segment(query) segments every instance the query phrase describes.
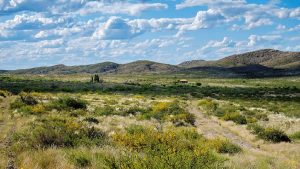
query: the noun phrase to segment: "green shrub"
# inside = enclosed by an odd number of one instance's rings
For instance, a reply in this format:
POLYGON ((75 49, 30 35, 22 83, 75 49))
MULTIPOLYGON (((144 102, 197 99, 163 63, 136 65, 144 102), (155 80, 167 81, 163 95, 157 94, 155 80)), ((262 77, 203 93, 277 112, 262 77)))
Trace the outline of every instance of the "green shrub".
POLYGON ((188 113, 184 113, 186 114, 171 115, 168 120, 174 123, 176 127, 177 126, 185 126, 190 125, 188 124, 194 125, 195 121, 195 117, 196 118, 194 114, 188 113))
POLYGON ((76 158, 76 162, 77 166, 82 167, 86 167, 90 165, 91 163, 92 162, 88 159, 84 157, 81 156, 76 158))
POLYGON ((219 139, 215 139, 213 140, 209 140, 207 143, 209 148, 215 149, 218 153, 230 154, 234 154, 238 153, 242 151, 242 148, 234 144, 233 144, 227 140, 219 139))
POLYGON ((259 138, 276 143, 283 142, 289 142, 291 141, 289 137, 282 130, 274 128, 269 127, 265 128, 256 124, 251 124, 253 125, 248 125, 248 128, 252 130, 254 134, 256 134, 259 138))
POLYGON ((82 123, 76 122, 73 120, 69 120, 58 118, 50 118, 48 119, 40 119, 32 123, 29 128, 24 131, 16 133, 14 137, 15 142, 23 144, 19 146, 22 146, 36 148, 41 148, 39 147, 45 148, 54 146, 59 147, 72 147, 82 145, 98 145, 102 144, 105 140, 106 136, 103 132, 93 127, 91 128, 83 125, 82 123))
POLYGON ((219 104, 211 99, 202 99, 204 100, 200 100, 198 104, 201 108, 202 107, 209 113, 215 112, 219 105, 219 104))
POLYGON ((181 107, 179 102, 178 101, 175 101, 171 102, 158 102, 153 105, 150 111, 144 111, 141 116, 143 118, 147 119, 154 118, 160 121, 171 121, 175 124, 181 126, 179 125, 184 125, 188 124, 190 125, 194 125, 195 121, 195 116, 192 114, 188 112, 183 108, 181 107))
POLYGON ((26 97, 26 99, 17 98, 14 102, 10 103, 10 108, 13 109, 17 109, 19 113, 22 113, 24 115, 38 115, 42 114, 46 112, 46 109, 42 103, 38 103, 34 104, 33 103, 31 96, 30 97, 26 97), (28 101, 23 101, 26 100, 28 101), (31 99, 28 99, 29 98, 31 99))
POLYGON ((264 136, 262 136, 266 139, 265 140, 271 141, 276 143, 281 142, 288 142, 292 141, 290 139, 282 130, 273 128, 266 128, 264 134, 264 136))
POLYGON ((149 128, 134 125, 126 129, 126 133, 116 133, 113 137, 113 142, 118 146, 125 147, 129 150, 126 154, 121 156, 121 158, 111 158, 106 161, 110 168, 166 168, 170 169, 173 168, 177 169, 184 168, 221 168, 225 160, 215 153, 213 148, 207 148, 206 139, 199 135, 196 130, 184 128, 170 128, 162 132, 149 128))
POLYGON ((26 106, 26 104, 22 102, 23 101, 19 98, 17 98, 14 102, 10 103, 10 108, 13 109, 18 109, 24 106, 26 106))
POLYGON ((91 152, 83 151, 81 149, 77 150, 79 149, 73 149, 69 152, 67 152, 68 157, 72 163, 73 162, 77 167, 84 168, 90 166, 92 162, 91 163, 92 159, 91 152))
POLYGON ((202 86, 202 83, 198 82, 195 84, 198 86, 202 86))
POLYGON ((19 109, 25 106, 33 106, 38 104, 38 103, 37 99, 32 96, 29 94, 25 93, 21 93, 19 98, 15 99, 14 102, 10 103, 10 108, 13 109, 19 109))
POLYGON ((90 123, 93 123, 98 124, 99 122, 96 118, 92 117, 88 117, 83 120, 86 121, 90 123))
POLYGON ((98 107, 96 108, 94 113, 96 114, 94 115, 105 116, 112 115, 116 115, 118 114, 115 109, 111 106, 105 105, 107 106, 102 107, 98 107))
POLYGON ((235 112, 236 113, 227 113, 221 118, 224 120, 228 121, 232 121, 238 124, 247 124, 247 120, 245 116, 244 116, 239 113, 235 112))
POLYGON ((238 153, 242 151, 241 147, 238 146, 227 141, 226 141, 219 147, 218 152, 222 153, 233 154, 234 154, 238 153))
POLYGON ((26 105, 28 105, 32 106, 38 104, 38 102, 36 98, 35 98, 31 95, 27 93, 21 93, 20 96, 21 101, 26 105))
POLYGON ((82 99, 77 99, 69 97, 64 97, 62 98, 57 99, 59 100, 54 100, 50 103, 49 108, 52 109, 56 109, 60 111, 62 110, 81 109, 85 109, 87 108, 87 104, 86 101, 80 100, 82 99))

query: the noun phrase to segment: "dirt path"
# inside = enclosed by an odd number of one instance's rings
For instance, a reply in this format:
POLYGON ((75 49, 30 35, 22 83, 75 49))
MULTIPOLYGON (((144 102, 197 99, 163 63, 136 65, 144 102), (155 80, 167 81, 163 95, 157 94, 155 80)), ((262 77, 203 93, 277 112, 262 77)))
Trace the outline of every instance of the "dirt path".
POLYGON ((233 143, 238 145, 245 149, 259 151, 259 149, 249 141, 245 139, 240 136, 235 132, 231 130, 226 126, 222 125, 221 121, 215 118, 210 117, 199 110, 196 101, 190 101, 189 104, 188 110, 196 116, 196 122, 195 124, 199 133, 203 134, 206 138, 214 138, 221 137, 225 138, 229 140, 233 143))
MULTIPOLYGON (((15 169, 14 162, 15 155, 14 154, 10 149, 11 149, 11 137, 15 130, 15 124, 13 120, 11 119, 10 114, 10 109, 9 111, 10 103, 9 105, 11 98, 4 98, 0 103, 0 108, 1 118, 2 116, 0 123, 0 150, 1 148, 0 155, 2 156, 0 160, 3 162, 4 161, 7 163, 5 167, 8 169, 15 169)), ((0 167, 4 167, 3 164, 0 167)))

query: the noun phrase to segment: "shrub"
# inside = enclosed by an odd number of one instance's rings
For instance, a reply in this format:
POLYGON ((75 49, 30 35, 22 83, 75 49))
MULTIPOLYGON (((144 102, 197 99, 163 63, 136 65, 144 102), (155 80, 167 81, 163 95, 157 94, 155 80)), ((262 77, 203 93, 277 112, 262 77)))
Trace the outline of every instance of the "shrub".
POLYGON ((232 143, 227 140, 217 139, 213 140, 210 140, 208 144, 209 144, 209 147, 216 149, 217 152, 221 153, 230 154, 234 154, 238 153, 242 151, 242 148, 232 143))
POLYGON ((238 124, 247 124, 247 120, 245 116, 244 116, 239 113, 235 112, 236 113, 227 113, 221 118, 224 120, 228 121, 232 121, 238 124))
POLYGON ((274 128, 269 127, 265 128, 256 124, 253 124, 248 126, 248 128, 252 130, 254 134, 256 134, 259 138, 276 143, 283 142, 289 142, 291 141, 289 137, 282 130, 274 128))
POLYGON ((95 114, 101 116, 114 115, 118 114, 112 106, 109 106, 107 105, 103 107, 97 107, 95 110, 95 114))
POLYGON ((38 103, 37 99, 32 96, 29 94, 25 93, 21 93, 19 98, 15 99, 15 101, 10 104, 10 108, 13 109, 19 109, 25 106, 33 106, 38 104, 38 103))
POLYGON ((281 142, 288 142, 292 141, 290 139, 282 130, 273 128, 266 128, 263 136, 265 139, 266 140, 271 141, 276 143, 281 142))
POLYGON ((169 121, 173 122, 175 125, 176 126, 187 126, 189 124, 194 125, 195 121, 195 115, 190 113, 187 113, 185 114, 172 115, 169 117, 169 121))
POLYGON ((67 120, 59 118, 51 118, 47 119, 40 119, 32 123, 29 128, 22 132, 17 133, 13 136, 16 143, 23 144, 19 146, 22 146, 36 148, 41 148, 39 147, 45 148, 54 146, 59 147, 72 147, 82 145, 99 145, 104 143, 106 136, 103 132, 93 127, 89 128, 81 123, 78 123, 73 120, 67 120))
POLYGON ((76 158, 76 162, 77 166, 82 167, 86 167, 90 165, 91 163, 92 162, 88 159, 82 156, 76 158))
POLYGON ((57 99, 59 100, 54 100, 50 103, 49 108, 52 109, 62 110, 79 109, 86 109, 87 107, 87 103, 84 101, 80 99, 77 99, 69 97, 66 97, 62 98, 57 99))
POLYGON ((240 152, 242 151, 241 147, 238 146, 227 141, 224 141, 226 142, 222 142, 224 143, 219 147, 218 152, 223 153, 231 154, 235 154, 240 152))
POLYGON ((76 167, 83 168, 90 166, 91 166, 92 162, 92 153, 89 151, 84 151, 84 149, 80 149, 82 148, 78 149, 72 149, 69 151, 67 151, 67 156, 71 162, 75 164, 76 167))
POLYGON ((187 124, 194 125, 195 120, 195 116, 192 114, 188 112, 179 105, 181 104, 177 101, 172 101, 174 102, 158 102, 153 105, 150 111, 146 111, 142 113, 142 118, 147 118, 145 119, 154 118, 160 121, 171 121, 177 125, 181 125, 187 124))
POLYGON ((66 111, 61 113, 63 114, 70 114, 71 117, 76 117, 83 116, 87 114, 86 110, 80 109, 76 109, 78 110, 70 110, 72 111, 68 110, 64 110, 66 111))
POLYGON ((39 104, 36 105, 31 107, 31 112, 29 113, 33 114, 37 114, 35 115, 40 114, 47 112, 46 111, 46 110, 44 106, 45 105, 39 104))
POLYGON ((13 109, 17 109, 19 113, 22 113, 24 115, 38 115, 46 112, 46 109, 43 104, 40 103, 39 105, 38 103, 33 105, 32 104, 33 102, 28 100, 31 100, 32 100, 32 98, 28 99, 30 97, 26 97, 26 99, 24 99, 25 97, 23 99, 23 101, 21 98, 17 98, 15 101, 10 104, 10 108, 13 109), (24 102, 24 100, 27 100, 27 101, 24 102))
POLYGON ((4 97, 5 98, 11 95, 8 91, 0 90, 0 96, 4 97))
POLYGON ((256 119, 265 121, 269 121, 268 115, 266 114, 261 113, 257 113, 257 115, 256 113, 254 117, 256 118, 256 119))
POLYGON ((200 100, 198 104, 201 108, 202 107, 207 111, 209 112, 207 113, 211 113, 215 111, 216 111, 216 110, 218 107, 219 106, 218 103, 215 102, 211 99, 202 99, 204 100, 200 100))
POLYGON ((113 141, 116 145, 127 148, 129 150, 126 154, 121 156, 121 158, 110 158, 108 161, 109 168, 130 168, 201 168, 219 168, 223 165, 224 159, 219 156, 211 149, 206 149, 206 140, 198 134, 196 130, 184 128, 170 128, 162 132, 149 128, 134 125, 126 129, 126 133, 116 133, 113 137, 113 141))
POLYGON ((22 102, 23 101, 19 98, 17 98, 14 102, 10 103, 10 108, 13 109, 18 109, 24 106, 26 106, 26 104, 22 102))
POLYGON ((99 122, 96 118, 92 117, 88 117, 83 120, 91 123, 93 123, 98 124, 99 122))
POLYGON ((24 104, 32 106, 38 104, 38 103, 37 99, 32 96, 32 95, 25 93, 21 93, 20 96, 21 100, 24 104))
POLYGON ((147 109, 136 106, 132 107, 131 107, 123 113, 121 114, 126 115, 131 115, 129 114, 136 115, 138 113, 143 113, 141 114, 148 112, 146 111, 150 111, 148 110, 147 109))
POLYGON ((198 82, 195 84, 198 86, 202 86, 202 83, 198 82))

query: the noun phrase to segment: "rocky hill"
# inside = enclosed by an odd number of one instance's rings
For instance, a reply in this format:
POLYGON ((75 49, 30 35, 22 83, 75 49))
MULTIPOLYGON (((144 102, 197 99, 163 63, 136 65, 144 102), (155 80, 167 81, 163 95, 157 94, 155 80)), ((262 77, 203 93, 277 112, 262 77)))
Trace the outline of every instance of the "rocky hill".
POLYGON ((197 60, 186 62, 179 64, 179 66, 187 68, 198 67, 208 66, 223 67, 227 68, 236 67, 240 67, 252 65, 259 65, 264 66, 269 68, 280 69, 299 69, 300 67, 300 52, 285 52, 277 50, 269 49, 264 49, 262 50, 261 50, 240 54, 229 56, 219 60, 215 61, 209 61, 197 60))

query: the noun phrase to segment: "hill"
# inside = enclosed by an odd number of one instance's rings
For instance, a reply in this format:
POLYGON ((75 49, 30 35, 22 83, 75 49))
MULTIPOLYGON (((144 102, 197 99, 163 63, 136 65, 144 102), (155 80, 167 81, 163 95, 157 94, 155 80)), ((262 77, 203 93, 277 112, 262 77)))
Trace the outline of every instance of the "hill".
POLYGON ((223 67, 225 68, 240 67, 252 65, 259 65, 264 66, 269 68, 280 69, 299 69, 300 67, 300 52, 285 52, 277 50, 269 49, 264 49, 262 50, 261 50, 234 55, 215 61, 209 61, 197 60, 185 62, 184 62, 178 65, 185 68, 200 67, 206 66, 215 67, 223 67))
POLYGON ((63 64, 47 67, 40 67, 28 69, 22 69, 14 71, 9 72, 15 74, 67 74, 86 73, 99 73, 114 72, 119 66, 119 64, 111 62, 104 62, 102 63, 89 65, 75 66, 69 66, 61 65, 63 64))
POLYGON ((76 66, 57 65, 48 67, 40 67, 28 69, 23 69, 12 71, 2 71, 2 73, 21 74, 90 74, 99 73, 106 74, 110 73, 121 74, 130 74, 153 73, 183 73, 204 74, 208 76, 235 77, 245 76, 250 77, 283 76, 292 75, 300 75, 300 52, 286 52, 269 49, 263 49, 265 50, 260 50, 231 56, 215 61, 193 60, 184 62, 178 65, 173 65, 143 60, 133 62, 125 64, 121 64, 110 62, 105 62, 96 64, 76 66))
POLYGON ((156 73, 160 73, 175 72, 180 70, 180 68, 176 66, 172 65, 155 62, 149 61, 145 61, 145 60, 143 61, 139 61, 133 62, 126 64, 120 65, 116 72, 119 73, 156 73))
POLYGON ((149 61, 135 61, 137 62, 133 62, 126 64, 119 64, 111 62, 105 62, 97 64, 88 65, 74 66, 57 65, 48 67, 40 67, 28 69, 23 69, 12 71, 10 71, 10 73, 17 74, 75 74, 92 73, 90 74, 97 73, 119 73, 123 74, 128 73, 153 73, 172 72, 180 70, 177 66, 165 64, 149 61))
POLYGON ((6 70, 0 70, 0 73, 4 73, 8 71, 6 70))

